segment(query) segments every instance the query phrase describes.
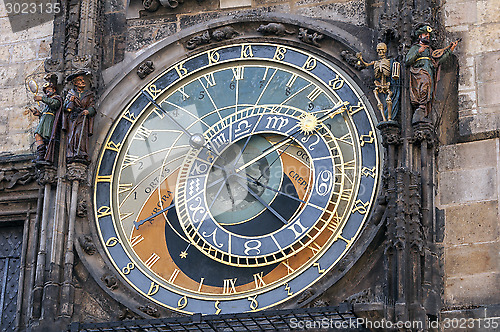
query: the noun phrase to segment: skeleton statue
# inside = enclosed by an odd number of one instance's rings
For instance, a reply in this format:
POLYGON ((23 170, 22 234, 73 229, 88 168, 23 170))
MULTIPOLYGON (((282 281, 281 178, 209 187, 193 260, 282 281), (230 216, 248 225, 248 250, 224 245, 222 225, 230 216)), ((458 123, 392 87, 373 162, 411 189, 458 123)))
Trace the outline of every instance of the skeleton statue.
POLYGON ((399 96, 399 86, 397 86, 396 81, 399 80, 400 70, 400 64, 392 59, 388 59, 386 55, 387 53, 387 45, 384 43, 379 43, 376 48, 379 59, 368 63, 363 60, 361 53, 357 53, 356 57, 361 61, 364 66, 368 67, 373 65, 374 69, 375 83, 374 95, 377 101, 377 106, 382 115, 384 121, 391 120, 395 117, 399 106, 398 102, 399 96), (386 110, 384 110, 384 106, 378 94, 386 95, 386 110), (397 101, 394 106, 393 100, 397 101))

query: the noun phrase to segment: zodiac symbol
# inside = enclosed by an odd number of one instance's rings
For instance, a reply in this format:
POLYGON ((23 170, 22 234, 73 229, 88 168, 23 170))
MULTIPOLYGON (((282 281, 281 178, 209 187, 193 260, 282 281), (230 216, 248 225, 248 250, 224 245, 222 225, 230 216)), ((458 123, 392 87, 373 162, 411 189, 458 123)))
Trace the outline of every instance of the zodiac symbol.
POLYGON ((195 193, 199 192, 200 186, 200 180, 201 179, 197 178, 191 181, 190 180, 189 189, 189 195, 191 196, 195 193))
POLYGON ((201 221, 201 219, 195 218, 196 213, 200 213, 203 217, 203 213, 207 210, 203 207, 201 207, 201 205, 202 201, 200 197, 197 197, 193 200, 197 203, 196 205, 194 204, 189 205, 189 210, 192 211, 192 221, 195 223, 197 223, 201 221))

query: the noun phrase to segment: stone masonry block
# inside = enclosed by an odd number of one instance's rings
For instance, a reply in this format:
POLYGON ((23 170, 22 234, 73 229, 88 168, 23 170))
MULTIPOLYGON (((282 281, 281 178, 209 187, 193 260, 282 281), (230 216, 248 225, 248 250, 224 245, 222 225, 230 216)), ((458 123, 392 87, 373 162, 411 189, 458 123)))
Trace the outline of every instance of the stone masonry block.
POLYGON ((500 0, 477 0, 478 23, 481 24, 486 24, 496 22, 500 22, 500 0))
POLYGON ((500 237, 500 226, 498 218, 498 200, 466 204, 446 208, 445 215, 446 221, 444 241, 445 245, 455 245, 475 243, 480 242, 497 241, 500 237))
POLYGON ((479 81, 482 82, 496 81, 500 81, 500 68, 498 65, 500 62, 500 51, 496 51, 498 52, 494 52, 482 54, 477 57, 477 76, 479 81))
POLYGON ((467 1, 465 2, 457 2, 447 3, 445 7, 445 13, 444 17, 446 26, 451 26, 467 24, 474 24, 477 19, 477 13, 476 11, 477 7, 475 1, 467 1))
POLYGON ((25 62, 31 60, 37 59, 37 55, 39 47, 39 41, 35 40, 31 40, 29 41, 16 43, 12 45, 12 62, 25 62))
MULTIPOLYGON (((485 106, 496 105, 500 105, 500 93, 498 93, 500 90, 500 80, 497 82, 478 83, 478 107, 485 106)), ((499 111, 500 113, 500 106, 499 111)))
POLYGON ((10 51, 11 45, 7 45, 9 44, 5 45, 0 45, 0 64, 5 64, 9 63, 11 57, 10 54, 11 53, 10 51))
POLYGON ((473 275, 473 274, 489 272, 500 272, 499 266, 498 253, 500 242, 493 242, 491 243, 482 243, 450 247, 445 250, 445 275, 448 277, 455 277, 473 275))
POLYGON ((490 140, 485 140, 467 143, 457 144, 445 146, 441 146, 439 149, 438 164, 438 169, 440 172, 464 169, 471 169, 488 167, 492 167, 496 166, 497 162, 496 154, 491 152, 496 150, 497 139, 492 139, 490 140))
POLYGON ((475 304, 479 303, 483 305, 498 303, 500 296, 500 275, 499 273, 490 272, 467 276, 447 278, 445 280, 445 299, 446 305, 462 305, 475 304))
POLYGON ((327 4, 311 7, 302 7, 297 9, 297 14, 315 18, 318 18, 334 20, 356 24, 363 24, 366 20, 365 1, 352 1, 347 3, 335 3, 327 4))
POLYGON ((499 33, 500 29, 500 22, 496 23, 492 23, 477 26, 473 25, 470 26, 469 35, 468 39, 470 42, 467 47, 469 53, 474 54, 479 54, 487 52, 496 51, 500 49, 500 38, 498 38, 499 33))
POLYGON ((500 129, 500 112, 498 112, 498 104, 497 106, 485 107, 481 107, 481 113, 478 113, 472 116, 469 116, 459 119, 459 127, 460 135, 467 135, 488 132, 494 131, 500 129))
POLYGON ((492 200, 497 199, 497 171, 495 167, 490 168, 482 168, 458 171, 441 172, 438 176, 438 190, 440 199, 439 203, 442 205, 455 204, 459 204, 477 201, 492 200))

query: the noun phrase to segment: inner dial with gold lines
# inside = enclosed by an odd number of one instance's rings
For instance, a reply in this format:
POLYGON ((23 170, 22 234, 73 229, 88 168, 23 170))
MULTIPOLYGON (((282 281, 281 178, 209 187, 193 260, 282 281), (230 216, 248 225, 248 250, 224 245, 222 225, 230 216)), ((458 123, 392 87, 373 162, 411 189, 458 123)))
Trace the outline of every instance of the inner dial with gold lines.
POLYGON ((378 181, 378 144, 370 113, 352 82, 337 68, 326 61, 299 50, 271 44, 242 44, 222 47, 199 54, 166 70, 150 84, 127 106, 111 131, 101 154, 95 185, 95 217, 103 244, 116 269, 131 286, 150 300, 179 312, 212 314, 261 310, 283 302, 303 291, 329 271, 349 248, 360 230, 372 205, 378 181))

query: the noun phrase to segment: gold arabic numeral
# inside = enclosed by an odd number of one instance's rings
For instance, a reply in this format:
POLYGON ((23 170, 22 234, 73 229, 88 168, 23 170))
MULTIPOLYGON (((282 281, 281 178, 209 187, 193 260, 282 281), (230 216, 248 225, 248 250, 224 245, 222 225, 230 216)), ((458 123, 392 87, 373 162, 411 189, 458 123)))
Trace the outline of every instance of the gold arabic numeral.
POLYGON ((120 220, 124 221, 123 220, 133 215, 135 213, 131 212, 120 212, 120 216, 119 214, 120 220))
POLYGON ((151 134, 152 132, 153 131, 141 125, 137 130, 133 138, 133 139, 145 141, 151 134))
POLYGON ((160 94, 162 90, 156 87, 156 85, 152 84, 148 87, 147 88, 147 92, 149 92, 149 94, 155 98, 160 94))
POLYGON ((307 247, 312 250, 313 255, 315 255, 321 250, 321 246, 316 243, 317 242, 313 242, 307 247))
POLYGON ((376 166, 375 166, 371 168, 371 169, 367 167, 363 167, 361 170, 361 173, 363 176, 375 178, 376 174, 376 166))
POLYGON ((105 242, 107 243, 105 243, 107 247, 112 247, 119 243, 119 240, 115 237, 111 237, 105 242))
POLYGON ((175 69, 179 76, 179 78, 183 78, 184 76, 188 74, 188 70, 185 68, 183 66, 184 63, 180 63, 175 66, 175 69))
POLYGON ((319 87, 315 87, 307 96, 307 97, 312 103, 320 94, 321 96, 322 91, 319 87))
POLYGON ((144 237, 142 235, 138 235, 136 236, 131 238, 130 241, 132 247, 133 247, 140 243, 140 242, 144 240, 144 237))
POLYGON ((130 110, 128 110, 124 113, 123 118, 125 119, 132 123, 136 123, 135 122, 137 118, 136 115, 130 112, 130 110))
POLYGON ((128 275, 131 271, 131 270, 135 268, 135 264, 131 262, 126 265, 126 266, 122 268, 122 273, 126 275, 128 275))
POLYGON ((333 79, 328 82, 330 83, 328 83, 331 89, 336 90, 341 89, 344 84, 344 80, 337 74, 336 73, 336 77, 333 79))
POLYGON ((147 294, 149 296, 155 295, 159 290, 159 284, 154 283, 156 282, 151 282, 151 284, 147 294))
POLYGON ((250 45, 242 45, 241 52, 241 58, 247 58, 255 56, 253 54, 252 46, 250 45))
POLYGON ((363 147, 366 143, 370 144, 374 142, 375 138, 374 133, 374 131, 368 131, 370 132, 366 135, 361 135, 359 139, 360 141, 360 145, 363 147))
POLYGON ((244 77, 244 67, 242 66, 237 66, 239 67, 231 68, 233 75, 232 81, 238 81, 243 79, 244 77))
POLYGON ((177 309, 182 309, 186 307, 188 303, 188 301, 187 296, 185 296, 181 297, 178 301, 177 305, 177 309))
POLYGON ((273 58, 274 60, 283 61, 285 57, 285 53, 287 52, 287 49, 283 47, 278 46, 276 50, 273 58))
POLYGON ((97 178, 97 182, 105 182, 110 183, 111 181, 112 175, 98 175, 97 178))
POLYGON ((111 208, 108 206, 101 206, 97 211, 97 218, 100 218, 105 217, 111 215, 111 208))
POLYGON ((218 299, 214 304, 214 306, 216 310, 215 314, 218 315, 220 314, 221 310, 219 307, 220 302, 218 299))
POLYGON ((236 293, 235 283, 236 283, 237 278, 233 278, 235 279, 224 279, 223 290, 223 294, 227 294, 236 293))
POLYGON ((256 295, 252 297, 250 296, 246 299, 251 302, 250 305, 250 309, 253 311, 255 311, 258 307, 259 304, 256 298, 257 298, 258 295, 256 295))
POLYGON ((282 263, 287 269, 287 275, 289 275, 289 274, 294 272, 296 270, 294 269, 290 266, 289 259, 286 259, 286 261, 282 261, 282 263))
POLYGON ((352 213, 353 214, 356 212, 358 212, 363 215, 367 213, 367 206, 369 205, 370 201, 368 201, 365 203, 363 203, 359 198, 355 203, 352 213))
POLYGON ((287 296, 291 296, 293 295, 293 291, 291 291, 291 288, 288 283, 285 283, 285 289, 287 292, 287 296))
POLYGON ((106 145, 106 149, 108 149, 113 151, 118 152, 121 146, 121 143, 116 143, 112 141, 109 141, 106 145))
POLYGON ((129 191, 133 188, 133 184, 131 183, 123 183, 125 184, 120 183, 118 186, 118 194, 121 194, 129 191))
POLYGON ((313 70, 316 66, 317 65, 317 61, 316 59, 312 57, 308 57, 308 58, 302 67, 304 69, 308 71, 309 71, 313 70))
POLYGON ((360 103, 362 102, 357 102, 359 103, 355 106, 351 105, 348 105, 348 114, 351 115, 351 116, 360 111, 364 111, 365 109, 365 107, 360 103))
POLYGON ((176 268, 170 277, 168 281, 173 284, 175 281, 175 280, 180 272, 180 270, 176 268))
POLYGON ((255 284, 255 288, 258 288, 266 286, 266 284, 263 279, 263 272, 259 272, 261 273, 253 274, 255 284))
POLYGON ((147 267, 150 268, 160 259, 160 256, 155 253, 152 253, 150 257, 144 262, 147 267))
POLYGON ((200 78, 200 83, 206 88, 208 88, 216 85, 215 76, 214 78, 214 73, 208 73, 210 74, 203 75, 203 77, 205 81, 205 84, 200 78))
POLYGON ((185 92, 185 87, 182 87, 177 90, 181 95, 182 100, 184 101, 190 98, 190 96, 186 93, 185 92))
POLYGON ((220 60, 220 55, 217 51, 211 50, 207 52, 208 59, 209 61, 209 65, 216 63, 220 60))
POLYGON ((325 269, 321 269, 320 264, 317 262, 313 263, 313 266, 316 267, 317 267, 319 275, 320 274, 321 274, 325 273, 325 269))
POLYGON ((203 276, 200 280, 199 286, 198 287, 197 292, 200 292, 203 285, 204 279, 205 279, 203 276))

